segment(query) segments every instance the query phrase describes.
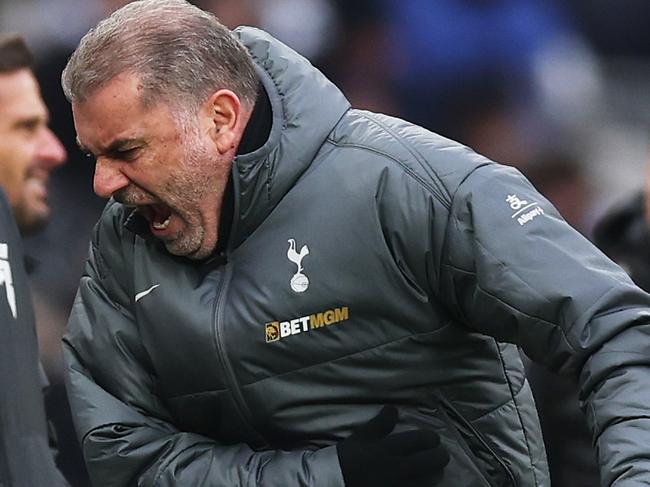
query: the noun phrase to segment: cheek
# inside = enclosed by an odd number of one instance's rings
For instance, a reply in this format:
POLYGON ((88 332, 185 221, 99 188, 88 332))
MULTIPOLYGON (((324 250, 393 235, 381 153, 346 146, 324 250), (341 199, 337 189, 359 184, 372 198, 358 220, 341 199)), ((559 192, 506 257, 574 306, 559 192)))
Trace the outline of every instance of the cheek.
POLYGON ((25 171, 21 171, 15 166, 4 166, 0 171, 0 186, 4 191, 11 206, 15 206, 18 202, 22 200, 24 193, 26 179, 25 176, 25 171))
POLYGON ((6 192, 11 192, 16 190, 15 186, 24 180, 31 161, 33 157, 31 150, 31 145, 22 143, 10 144, 4 143, 0 145, 0 183, 4 188, 6 192))

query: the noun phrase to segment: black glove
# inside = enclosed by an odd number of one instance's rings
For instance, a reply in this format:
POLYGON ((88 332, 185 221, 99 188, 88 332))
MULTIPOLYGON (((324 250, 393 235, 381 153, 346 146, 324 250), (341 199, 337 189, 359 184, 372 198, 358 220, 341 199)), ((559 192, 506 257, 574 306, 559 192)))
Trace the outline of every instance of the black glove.
POLYGON ((384 406, 377 416, 359 428, 349 437, 339 443, 337 447, 338 457, 346 487, 433 487, 442 479, 443 469, 450 459, 447 451, 442 447, 439 436, 435 431, 420 429, 391 434, 397 421, 397 409, 393 406, 384 406))

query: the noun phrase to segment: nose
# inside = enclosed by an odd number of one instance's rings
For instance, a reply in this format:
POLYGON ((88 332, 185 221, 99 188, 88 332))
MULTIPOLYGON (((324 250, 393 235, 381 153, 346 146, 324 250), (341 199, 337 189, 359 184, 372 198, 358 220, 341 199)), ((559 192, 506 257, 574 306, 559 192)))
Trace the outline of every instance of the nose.
POLYGON ((94 192, 99 196, 103 198, 109 198, 118 190, 128 186, 129 182, 128 178, 120 171, 119 163, 108 160, 100 156, 96 162, 93 185, 94 185, 94 192))
POLYGON ((37 150, 37 155, 40 167, 48 170, 51 170, 63 164, 67 157, 66 150, 60 141, 49 128, 45 127, 42 134, 37 150))

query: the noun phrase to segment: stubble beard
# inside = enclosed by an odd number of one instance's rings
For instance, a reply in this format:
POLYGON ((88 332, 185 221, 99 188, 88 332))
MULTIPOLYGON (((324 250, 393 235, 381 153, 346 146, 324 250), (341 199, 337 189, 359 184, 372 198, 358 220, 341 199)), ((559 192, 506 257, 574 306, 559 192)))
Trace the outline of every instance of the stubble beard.
POLYGON ((207 231, 202 205, 211 191, 217 191, 215 183, 218 178, 213 172, 206 172, 206 167, 218 163, 202 141, 197 133, 193 133, 186 144, 182 161, 176 169, 169 174, 167 181, 159 195, 154 194, 139 187, 128 187, 118 191, 112 196, 120 203, 131 206, 147 204, 161 203, 169 207, 176 216, 182 220, 182 228, 177 234, 162 242, 168 252, 173 255, 185 257, 194 260, 204 259, 211 254, 216 246, 216 236, 206 248, 205 244, 207 231))
POLYGON ((47 200, 47 189, 45 195, 41 195, 42 187, 47 187, 47 178, 39 177, 36 169, 32 166, 26 170, 25 178, 21 186, 15 185, 20 188, 19 200, 12 203, 12 211, 21 235, 25 236, 34 234, 43 230, 49 221, 50 215, 50 210, 47 200), (34 194, 34 184, 36 184, 36 194, 34 194))
POLYGON ((22 236, 27 236, 36 234, 44 230, 49 221, 49 213, 44 213, 36 212, 25 203, 24 203, 12 209, 19 231, 22 236))
POLYGON ((217 242, 206 244, 206 222, 202 210, 202 206, 209 195, 210 191, 215 191, 214 178, 213 174, 206 174, 205 168, 213 157, 199 138, 195 136, 187 145, 183 164, 174 177, 169 180, 167 193, 170 199, 167 203, 178 215, 183 220, 184 230, 172 240, 164 242, 167 251, 174 255, 186 257, 193 260, 198 260, 206 258, 213 252, 217 242))

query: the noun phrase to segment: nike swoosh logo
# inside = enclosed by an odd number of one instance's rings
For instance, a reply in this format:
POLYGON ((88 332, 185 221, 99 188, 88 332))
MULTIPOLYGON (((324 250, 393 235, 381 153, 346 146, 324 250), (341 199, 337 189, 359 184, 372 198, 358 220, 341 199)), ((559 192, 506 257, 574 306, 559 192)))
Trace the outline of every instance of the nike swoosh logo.
POLYGON ((137 302, 142 298, 149 294, 150 293, 160 285, 161 284, 157 284, 144 291, 140 292, 135 295, 135 302, 137 302))

